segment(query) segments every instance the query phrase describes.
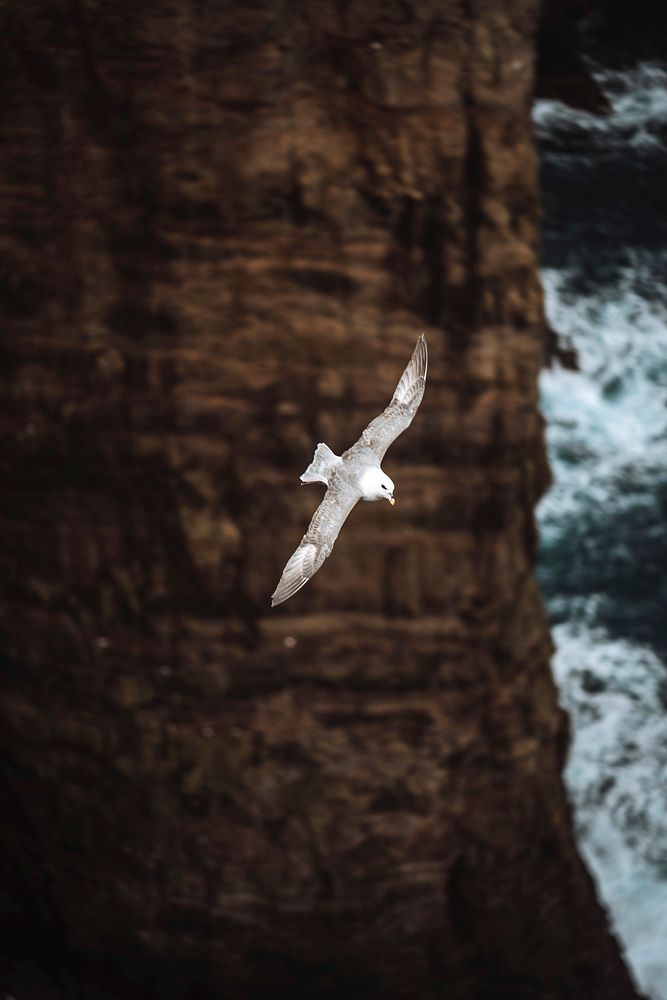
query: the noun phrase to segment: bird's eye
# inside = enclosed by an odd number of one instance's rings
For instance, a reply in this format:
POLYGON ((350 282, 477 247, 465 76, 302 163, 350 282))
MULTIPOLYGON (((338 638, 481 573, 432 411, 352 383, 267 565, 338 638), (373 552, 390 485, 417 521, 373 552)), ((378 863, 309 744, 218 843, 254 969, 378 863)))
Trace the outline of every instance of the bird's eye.
POLYGON ((386 490, 388 488, 384 485, 386 484, 381 484, 382 488, 386 490))

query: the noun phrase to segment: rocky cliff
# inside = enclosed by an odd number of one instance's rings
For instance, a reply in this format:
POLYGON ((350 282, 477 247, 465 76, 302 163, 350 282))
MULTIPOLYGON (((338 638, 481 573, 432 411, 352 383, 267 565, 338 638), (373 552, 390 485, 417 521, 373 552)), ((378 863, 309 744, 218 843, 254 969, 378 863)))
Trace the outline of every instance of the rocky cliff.
POLYGON ((634 994, 575 849, 560 774, 568 734, 549 672, 550 638, 533 576, 535 502, 548 483, 535 385, 543 351, 541 297, 537 274, 539 202, 530 120, 536 10, 533 0, 191 4, 184 1, 25 3, 4 10, 2 109, 2 432, 2 769, 6 983, 35 997, 271 997, 626 998, 634 994), (359 505, 322 571, 286 606, 271 612, 268 597, 319 499, 319 488, 297 486, 317 441, 344 449, 387 401, 421 329, 430 342, 429 384, 418 418, 384 461, 397 487, 397 505, 359 505))

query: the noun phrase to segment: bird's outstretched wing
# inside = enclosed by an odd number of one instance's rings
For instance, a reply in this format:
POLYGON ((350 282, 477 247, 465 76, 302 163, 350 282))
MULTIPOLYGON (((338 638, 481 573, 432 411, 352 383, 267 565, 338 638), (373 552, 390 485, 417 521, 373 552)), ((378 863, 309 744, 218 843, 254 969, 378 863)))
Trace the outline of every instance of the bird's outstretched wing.
POLYGON ((424 394, 428 362, 428 355, 425 337, 422 332, 411 358, 400 379, 390 403, 381 414, 372 421, 363 432, 357 444, 371 448, 381 462, 390 445, 412 422, 424 394))
POLYGON ((345 520, 360 498, 358 494, 329 488, 314 514, 307 531, 300 544, 286 564, 277 587, 272 596, 272 607, 285 601, 296 593, 317 572, 331 552, 336 539, 345 520))

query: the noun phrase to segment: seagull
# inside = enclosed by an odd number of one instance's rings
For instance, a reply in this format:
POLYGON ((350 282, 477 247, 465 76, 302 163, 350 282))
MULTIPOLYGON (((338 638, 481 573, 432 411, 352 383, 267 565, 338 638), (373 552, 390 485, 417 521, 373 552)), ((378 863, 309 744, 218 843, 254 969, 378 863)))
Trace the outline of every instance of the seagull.
POLYGON ((426 341, 423 332, 417 342, 411 358, 400 379, 390 403, 365 429, 358 440, 339 457, 324 443, 317 444, 311 464, 300 477, 302 484, 320 482, 327 486, 327 491, 298 547, 287 563, 271 600, 271 606, 275 607, 292 597, 320 568, 331 552, 336 539, 346 519, 359 500, 374 502, 385 500, 394 505, 394 483, 382 470, 381 463, 389 446, 411 423, 421 402, 425 388, 428 358, 426 341))

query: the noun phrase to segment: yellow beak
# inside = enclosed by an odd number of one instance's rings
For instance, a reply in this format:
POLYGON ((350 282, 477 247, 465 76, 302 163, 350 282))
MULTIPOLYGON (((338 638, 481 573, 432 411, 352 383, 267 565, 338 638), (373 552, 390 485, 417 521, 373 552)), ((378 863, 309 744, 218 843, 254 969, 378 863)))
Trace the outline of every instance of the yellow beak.
POLYGON ((388 499, 391 505, 394 506, 396 502, 394 497, 392 496, 390 497, 388 497, 388 499))

